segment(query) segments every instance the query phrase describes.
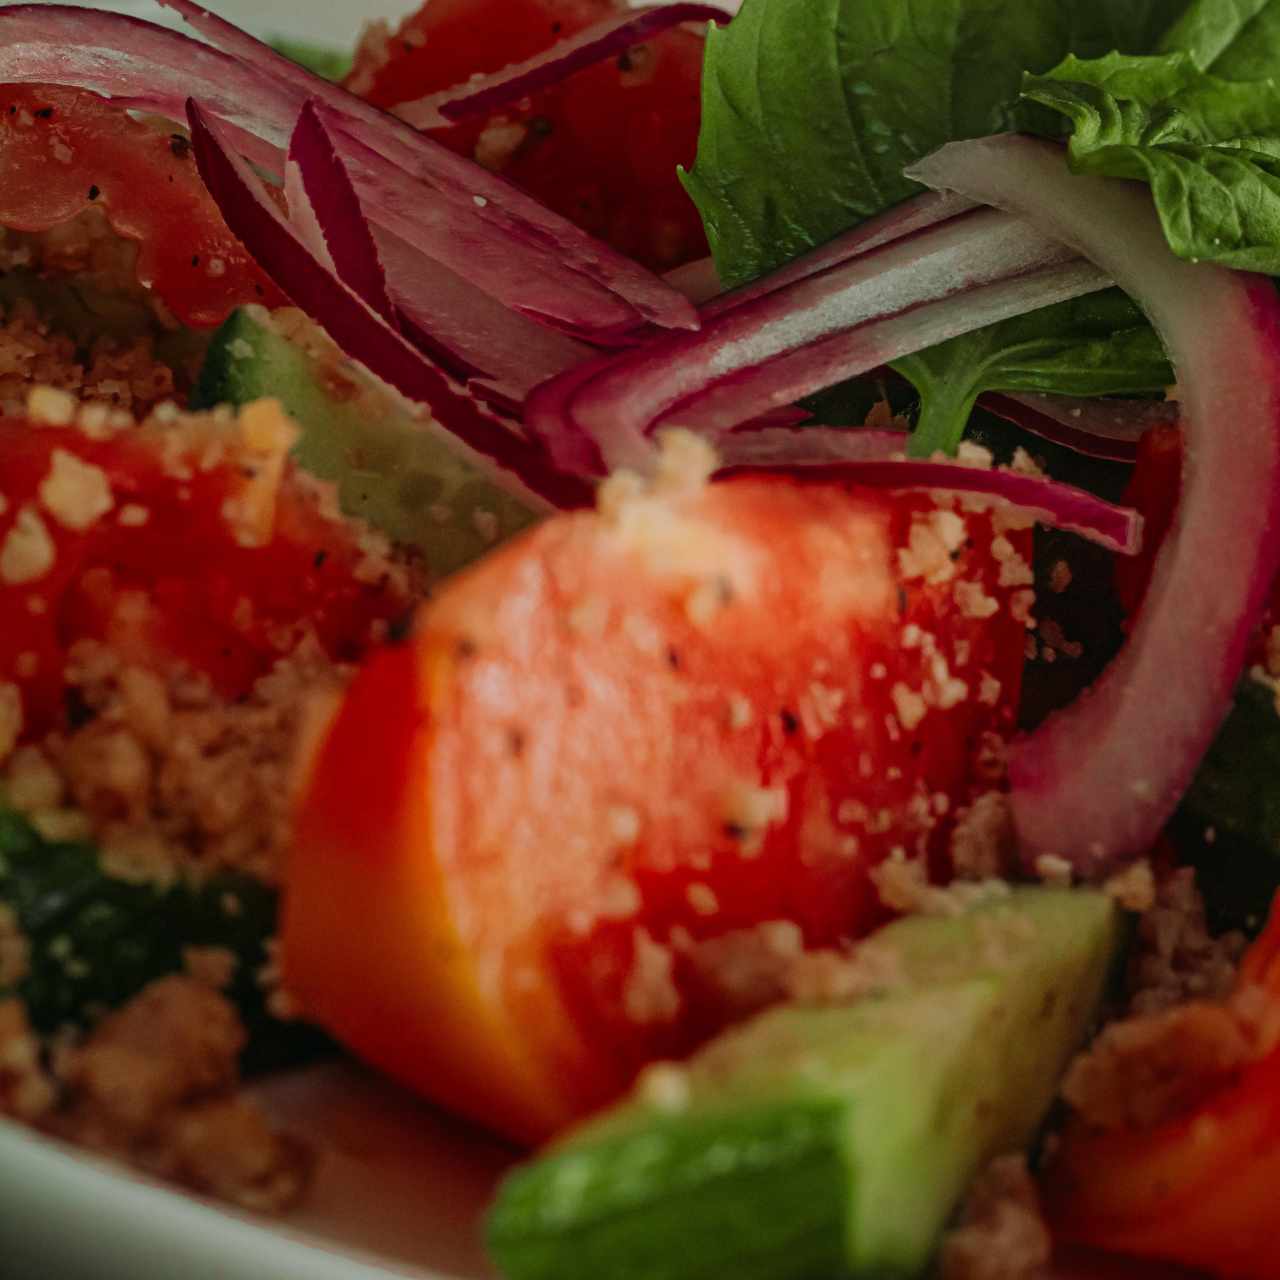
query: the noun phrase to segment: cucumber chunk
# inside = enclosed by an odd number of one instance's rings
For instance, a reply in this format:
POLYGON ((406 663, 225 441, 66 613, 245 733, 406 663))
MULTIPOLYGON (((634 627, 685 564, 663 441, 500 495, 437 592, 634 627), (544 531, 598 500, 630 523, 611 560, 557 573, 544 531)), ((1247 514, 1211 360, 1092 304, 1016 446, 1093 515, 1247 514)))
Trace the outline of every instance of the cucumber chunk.
POLYGON ((1032 1138, 1052 1102, 1060 1073, 1095 1018, 1121 941, 1120 915, 1104 894, 1025 887, 1004 900, 953 919, 906 918, 879 931, 874 944, 895 958, 899 977, 890 991, 842 1006, 779 1006, 715 1040, 686 1064, 643 1078, 632 1095, 508 1178, 487 1223, 490 1250, 509 1280, 706 1280, 731 1275, 757 1280, 916 1276, 927 1267, 945 1223, 974 1173, 994 1155, 1022 1147, 1032 1138))
POLYGON ((433 576, 444 576, 470 563, 493 545, 530 524, 535 517, 523 503, 494 484, 451 446, 440 430, 418 420, 335 352, 328 371, 307 351, 278 330, 265 308, 247 307, 235 311, 213 337, 192 400, 192 409, 207 409, 223 403, 237 406, 269 396, 278 399, 303 432, 293 456, 302 469, 336 485, 344 512, 363 519, 397 543, 420 549, 433 576))

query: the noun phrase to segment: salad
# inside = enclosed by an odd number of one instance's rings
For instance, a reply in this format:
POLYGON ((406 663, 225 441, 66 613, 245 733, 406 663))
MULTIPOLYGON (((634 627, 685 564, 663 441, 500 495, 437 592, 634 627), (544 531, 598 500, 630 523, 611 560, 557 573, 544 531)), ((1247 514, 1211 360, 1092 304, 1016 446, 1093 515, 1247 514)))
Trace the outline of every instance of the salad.
POLYGON ((886 1277, 1004 1280, 1133 1270, 1277 1280, 1280 1261, 1269 1227, 1280 1103, 1280 820, 1272 773, 1280 752, 1280 171, 1280 7, 1267 0, 760 0, 622 8, 610 0, 430 0, 398 26, 373 21, 353 57, 264 43, 190 0, 158 0, 186 29, 49 3, 0 6, 0 1115, 240 1207, 285 1215, 306 1197, 316 1157, 241 1088, 259 1075, 345 1051, 521 1150, 484 1223, 491 1258, 509 1280, 886 1277))

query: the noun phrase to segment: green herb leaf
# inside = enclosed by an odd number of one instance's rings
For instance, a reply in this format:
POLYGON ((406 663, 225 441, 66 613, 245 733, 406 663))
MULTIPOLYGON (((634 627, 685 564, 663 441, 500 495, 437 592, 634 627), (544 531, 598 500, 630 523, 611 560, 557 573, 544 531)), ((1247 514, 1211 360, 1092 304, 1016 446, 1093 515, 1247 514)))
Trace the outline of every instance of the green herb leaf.
POLYGON ((936 451, 955 452, 978 396, 984 391, 1043 392, 1077 395, 1140 394, 1168 386, 1174 378, 1158 338, 1133 303, 1119 290, 1053 306, 955 339, 927 351, 898 360, 894 367, 921 390, 920 418, 909 445, 914 456, 927 457, 936 451))
POLYGON ((200 885, 181 883, 166 887, 117 879, 103 871, 96 849, 87 843, 47 841, 22 817, 0 805, 0 904, 11 910, 29 946, 29 963, 13 990, 0 985, 0 998, 13 993, 23 999, 35 1028, 49 1033, 65 1025, 89 1025, 101 1014, 126 1002, 151 981, 184 970, 184 948, 196 946, 225 948, 238 962, 227 994, 237 1005, 252 1038, 243 1063, 248 1070, 288 1064, 313 1056, 326 1043, 317 1031, 301 1023, 282 1023, 271 1015, 258 974, 268 961, 268 942, 276 934, 276 890, 247 876, 221 874, 200 885))
MULTIPOLYGON (((1180 18, 1171 25, 1157 48, 1157 52, 1186 52, 1200 69, 1229 80, 1261 80, 1272 76, 1280 62, 1280 0, 1192 0, 1180 18)), ((1134 52, 1143 51, 1143 46, 1135 46, 1134 52)))
POLYGON ((343 79, 352 68, 353 58, 351 52, 284 37, 278 37, 271 40, 272 47, 287 58, 320 76, 335 81, 343 79))
MULTIPOLYGON (((684 179, 704 218, 718 270, 728 285, 753 279, 918 191, 902 174, 903 167, 946 142, 1024 126, 1031 110, 1044 130, 1058 118, 1018 98, 1025 70, 1050 67, 1070 52, 1093 56, 1115 48, 1147 51, 1182 7, 1182 0, 1078 0, 1070 5, 1058 0, 747 0, 734 22, 710 33, 703 84, 703 119, 696 166, 684 179)), ((985 389, 1040 390, 1082 394, 1157 391, 1171 381, 1158 344, 1131 307, 1114 299, 1055 308, 1040 318, 1025 317, 898 363, 897 367, 922 394, 922 447, 955 449, 974 399, 985 389), (1121 311, 1117 328, 1107 332, 1096 317, 1121 311)))
POLYGON ((1109 56, 1089 62, 1070 57, 1046 76, 1028 77, 1023 91, 1029 100, 1065 115, 1073 126, 1068 155, 1074 171, 1142 181, 1150 185, 1165 234, 1174 252, 1188 260, 1217 262, 1234 268, 1280 275, 1280 88, 1272 80, 1246 83, 1225 80, 1200 70, 1189 54, 1182 52, 1156 57, 1109 56))

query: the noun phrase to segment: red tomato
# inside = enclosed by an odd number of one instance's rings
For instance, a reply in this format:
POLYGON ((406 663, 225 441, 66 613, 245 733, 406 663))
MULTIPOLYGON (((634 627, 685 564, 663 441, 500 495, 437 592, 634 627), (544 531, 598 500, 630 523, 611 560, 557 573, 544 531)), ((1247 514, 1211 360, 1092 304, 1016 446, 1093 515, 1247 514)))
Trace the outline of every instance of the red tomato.
MULTIPOLYGON (((1069 1128, 1049 1170, 1045 1201, 1056 1232, 1062 1238, 1130 1255, 1206 1269, 1211 1275, 1238 1280, 1273 1280, 1280 1275, 1280 1250, 1271 1216, 1280 1169, 1280 1048, 1274 1048, 1230 1078, 1204 1104, 1148 1130, 1094 1133, 1079 1125, 1069 1128)), ((1280 1008, 1280 912, 1274 910, 1268 930, 1245 958, 1238 989, 1249 992, 1264 1041, 1280 1008), (1274 1006, 1259 1016, 1258 1001, 1274 1006)))
POLYGON ((1182 452, 1181 431, 1177 426, 1159 426, 1145 433, 1140 441, 1137 461, 1123 500, 1144 516, 1143 547, 1137 556, 1116 557, 1114 570, 1117 595, 1127 615, 1132 619, 1145 596, 1157 552, 1172 523, 1180 492, 1182 452))
POLYGON ((985 734, 1011 728, 1026 633, 999 578, 990 517, 940 514, 928 499, 776 479, 737 479, 682 497, 634 499, 617 513, 557 516, 451 581, 423 612, 407 645, 377 655, 356 680, 313 758, 298 816, 282 932, 287 981, 315 1018, 379 1067, 482 1123, 524 1140, 537 1139, 622 1091, 645 1062, 682 1053, 761 1001, 791 947, 836 945, 887 918, 868 872, 896 849, 943 865, 954 812, 993 781, 976 765, 985 734))
POLYGON ((84 638, 108 640, 131 661, 163 670, 181 662, 207 674, 226 697, 242 696, 309 627, 333 658, 352 661, 367 648, 372 624, 401 616, 409 604, 403 585, 356 570, 364 557, 348 525, 326 517, 291 475, 274 432, 285 425, 277 406, 265 402, 244 410, 239 423, 191 418, 176 426, 129 428, 107 435, 9 420, 0 423, 0 682, 16 684, 22 693, 26 737, 37 737, 58 724, 63 711, 63 666, 69 646, 84 638))
MULTIPOLYGON (((1114 581, 1118 598, 1131 624, 1146 595, 1156 557, 1175 517, 1181 487, 1182 433, 1178 426, 1160 426, 1149 431, 1141 438, 1136 464, 1122 500, 1140 512, 1144 519, 1143 548, 1137 556, 1115 558, 1114 581)), ((1249 664, 1266 660, 1266 636, 1280 616, 1280 579, 1276 580, 1247 660, 1249 664)))
MULTIPOLYGON (((694 162, 699 126, 703 37, 677 28, 622 56, 587 68, 487 119, 432 132, 437 141, 503 175, 579 226, 656 270, 667 270, 708 253, 701 220, 678 180, 677 166, 694 162)), ((348 83, 372 102, 388 108, 464 82, 474 73, 494 71, 536 54, 560 39, 618 11, 608 0, 431 0, 382 47, 366 43, 348 83)))
POLYGON ((227 227, 200 179, 184 134, 164 132, 136 121, 95 94, 59 86, 0 85, 0 225, 16 231, 45 232, 97 206, 103 209, 114 231, 138 244, 138 281, 155 292, 180 321, 193 326, 216 326, 239 304, 258 301, 275 307, 284 301, 227 227))

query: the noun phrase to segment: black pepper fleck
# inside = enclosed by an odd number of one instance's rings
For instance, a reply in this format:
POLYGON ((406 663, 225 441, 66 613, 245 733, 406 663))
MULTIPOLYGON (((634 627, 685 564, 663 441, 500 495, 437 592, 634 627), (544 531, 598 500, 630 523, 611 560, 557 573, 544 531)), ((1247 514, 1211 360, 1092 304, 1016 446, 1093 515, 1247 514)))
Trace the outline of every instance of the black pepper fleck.
POLYGON ((184 159, 188 156, 191 150, 190 140, 182 134, 171 134, 169 141, 170 152, 177 158, 184 159))
POLYGON ((313 567, 318 570, 322 568, 327 560, 329 552, 322 549, 317 551, 313 557, 313 567))
POLYGON ((388 625, 387 634, 387 643, 394 645, 399 645, 405 643, 413 633, 414 612, 408 611, 391 620, 388 625))
POLYGON ((34 113, 37 118, 44 120, 50 120, 53 116, 55 110, 51 107, 47 107, 38 110, 34 113))
POLYGON ((799 722, 796 716, 790 710, 784 709, 780 712, 780 718, 782 727, 785 734, 789 736, 797 732, 799 726, 799 722))
POLYGON ((527 743, 526 734, 520 729, 510 729, 508 733, 508 743, 511 755, 518 760, 523 756, 527 743))
POLYGON ((88 191, 88 199, 91 201, 96 201, 99 197, 101 193, 99 187, 96 185, 91 185, 88 191))

